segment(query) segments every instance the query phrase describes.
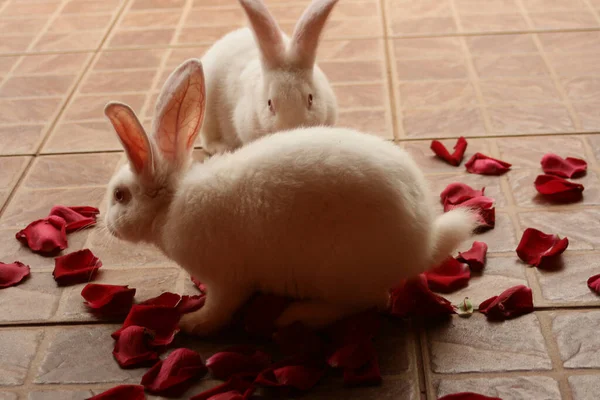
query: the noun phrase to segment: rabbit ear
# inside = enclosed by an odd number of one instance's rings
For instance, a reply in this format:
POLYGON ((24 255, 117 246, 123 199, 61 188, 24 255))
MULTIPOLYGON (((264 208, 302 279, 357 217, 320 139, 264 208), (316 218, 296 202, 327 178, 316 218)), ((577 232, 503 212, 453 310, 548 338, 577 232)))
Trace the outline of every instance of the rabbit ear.
POLYGON ((293 63, 302 68, 312 68, 315 62, 317 48, 320 36, 329 15, 338 0, 313 0, 312 2, 304 12, 295 26, 291 41, 290 56, 293 63))
POLYGON ((285 47, 280 28, 266 7, 262 0, 238 0, 245 11, 251 25, 265 65, 270 68, 276 68, 282 65, 284 61, 285 47))
POLYGON ((186 164, 190 159, 195 139, 198 134, 203 122, 206 102, 206 93, 203 69, 200 60, 190 59, 180 65, 168 78, 157 101, 155 118, 153 123, 155 144, 165 160, 175 168, 179 168, 186 164))
POLYGON ((153 175, 153 157, 151 144, 143 128, 134 112, 128 105, 116 102, 111 102, 106 105, 104 112, 112 124, 125 150, 127 156, 134 172, 139 175, 153 175))

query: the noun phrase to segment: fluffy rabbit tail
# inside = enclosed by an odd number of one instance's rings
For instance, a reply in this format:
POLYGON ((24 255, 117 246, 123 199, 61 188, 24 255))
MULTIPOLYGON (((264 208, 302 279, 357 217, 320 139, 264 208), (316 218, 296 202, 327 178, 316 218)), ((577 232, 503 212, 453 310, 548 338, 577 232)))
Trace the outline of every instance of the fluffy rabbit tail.
POLYGON ((442 262, 456 250, 459 245, 470 237, 477 226, 478 217, 476 211, 465 208, 457 208, 440 215, 434 222, 434 226, 432 238, 433 249, 432 260, 432 265, 436 265, 442 262))

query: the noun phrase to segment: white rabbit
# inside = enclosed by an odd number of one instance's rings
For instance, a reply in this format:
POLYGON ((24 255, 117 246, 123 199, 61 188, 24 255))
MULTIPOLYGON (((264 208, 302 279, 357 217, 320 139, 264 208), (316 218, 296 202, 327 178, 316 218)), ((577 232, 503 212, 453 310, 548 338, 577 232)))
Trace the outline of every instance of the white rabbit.
POLYGON ((338 0, 315 0, 305 11, 296 25, 291 39, 281 31, 278 25, 261 0, 239 0, 249 20, 251 28, 243 28, 229 33, 215 43, 201 59, 206 76, 207 108, 204 124, 201 130, 201 144, 207 153, 212 154, 233 150, 259 137, 278 131, 302 127, 324 125, 333 126, 337 116, 337 103, 335 95, 324 73, 315 63, 317 49, 320 35, 330 12, 338 0))
POLYGON ((152 135, 148 137, 132 110, 124 104, 110 102, 105 110, 125 149, 129 162, 111 180, 108 190, 108 205, 105 221, 108 230, 116 237, 132 242, 148 242, 154 244, 189 273, 206 284, 208 295, 204 308, 182 317, 181 329, 198 334, 209 334, 226 324, 234 312, 255 290, 298 298, 276 322, 281 326, 299 320, 313 327, 319 327, 347 314, 373 306, 387 307, 389 289, 402 279, 420 273, 447 257, 461 242, 469 237, 477 222, 471 210, 457 209, 435 218, 431 198, 424 177, 411 157, 396 145, 374 136, 343 128, 315 127, 282 132, 263 137, 233 152, 218 155, 190 167, 194 140, 203 121, 206 100, 202 64, 192 59, 182 64, 169 78, 158 100, 152 135))

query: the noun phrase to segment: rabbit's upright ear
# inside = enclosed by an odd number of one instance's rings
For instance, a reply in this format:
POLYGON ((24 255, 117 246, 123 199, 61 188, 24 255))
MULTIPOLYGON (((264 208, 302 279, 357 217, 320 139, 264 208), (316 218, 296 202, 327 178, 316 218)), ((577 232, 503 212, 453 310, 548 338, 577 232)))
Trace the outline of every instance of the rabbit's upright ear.
POLYGON ((316 59, 316 54, 320 36, 330 13, 338 0, 313 0, 304 12, 295 27, 292 36, 289 56, 293 64, 301 68, 309 69, 313 67, 316 59))
POLYGON ((276 68, 282 65, 284 61, 285 51, 285 47, 280 29, 278 25, 262 0, 238 0, 246 14, 250 23, 262 56, 263 64, 269 68, 276 68))
POLYGON ((109 119, 113 126, 125 150, 128 159, 133 170, 136 174, 148 177, 154 173, 154 168, 152 147, 148 138, 143 128, 133 110, 128 106, 124 104, 116 102, 112 102, 107 104, 104 110, 105 114, 109 119))
POLYGON ((206 91, 203 70, 200 60, 190 59, 181 64, 168 78, 157 101, 156 110, 153 125, 154 141, 162 157, 172 168, 179 169, 186 165, 191 158, 194 142, 202 125, 206 104, 206 91))

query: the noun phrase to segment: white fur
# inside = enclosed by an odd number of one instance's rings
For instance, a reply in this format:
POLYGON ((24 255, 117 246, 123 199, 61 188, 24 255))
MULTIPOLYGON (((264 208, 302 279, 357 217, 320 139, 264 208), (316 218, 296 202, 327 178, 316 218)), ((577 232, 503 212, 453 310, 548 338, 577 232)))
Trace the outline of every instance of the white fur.
POLYGON ((259 137, 278 131, 301 127, 324 125, 334 125, 337 115, 337 102, 333 91, 324 73, 311 59, 316 51, 321 30, 331 9, 338 0, 316 0, 308 7, 291 39, 281 31, 261 0, 239 0, 253 26, 231 32, 216 42, 202 57, 206 78, 207 98, 207 108, 206 118, 200 134, 202 147, 209 153, 213 154, 235 149, 259 137), (303 34, 305 30, 311 33, 303 42, 308 42, 308 50, 303 53, 297 43, 303 40, 303 34), (270 98, 275 106, 275 113, 270 112, 268 104, 270 98), (307 106, 309 93, 313 96, 312 107, 307 106))
POLYGON ((317 127, 281 132, 263 137, 233 152, 214 156, 203 163, 188 167, 196 125, 202 121, 204 103, 201 64, 196 60, 190 60, 175 71, 162 95, 163 110, 159 110, 149 148, 145 148, 145 134, 139 126, 124 118, 114 111, 134 115, 126 106, 108 105, 107 112, 124 144, 133 167, 124 166, 109 183, 109 196, 117 187, 131 192, 131 199, 124 205, 110 198, 105 224, 114 235, 126 240, 151 242, 188 272, 207 285, 208 296, 204 308, 182 318, 182 328, 193 333, 211 333, 227 323, 233 312, 256 290, 303 299, 292 306, 280 317, 279 324, 284 325, 299 320, 313 326, 323 325, 346 314, 373 306, 386 307, 388 290, 404 278, 415 275, 429 268, 469 236, 477 221, 469 212, 453 210, 435 220, 431 196, 423 175, 409 155, 396 145, 374 136, 343 128, 317 127), (139 138, 132 140, 129 132, 139 130, 139 138), (138 159, 149 161, 140 168, 138 159))

